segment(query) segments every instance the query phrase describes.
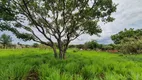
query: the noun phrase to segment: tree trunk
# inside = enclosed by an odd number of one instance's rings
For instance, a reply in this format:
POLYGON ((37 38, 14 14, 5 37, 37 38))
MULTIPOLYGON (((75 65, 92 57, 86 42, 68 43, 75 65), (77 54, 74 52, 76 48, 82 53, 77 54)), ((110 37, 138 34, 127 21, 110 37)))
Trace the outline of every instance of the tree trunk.
POLYGON ((55 58, 58 58, 57 52, 55 47, 53 47, 54 55, 55 58))
POLYGON ((61 51, 59 48, 59 55, 60 59, 66 59, 66 50, 61 49, 61 51))
POLYGON ((59 55, 60 60, 61 59, 65 59, 66 53, 67 47, 68 49, 68 43, 70 42, 66 43, 61 41, 61 38, 59 38, 58 43, 59 55))
POLYGON ((63 59, 66 59, 66 50, 63 54, 63 59))
POLYGON ((59 50, 59 58, 62 59, 63 59, 63 52, 60 48, 59 50))
POLYGON ((59 54, 59 58, 62 59, 63 59, 63 47, 62 42, 60 37, 58 40, 58 44, 59 54))

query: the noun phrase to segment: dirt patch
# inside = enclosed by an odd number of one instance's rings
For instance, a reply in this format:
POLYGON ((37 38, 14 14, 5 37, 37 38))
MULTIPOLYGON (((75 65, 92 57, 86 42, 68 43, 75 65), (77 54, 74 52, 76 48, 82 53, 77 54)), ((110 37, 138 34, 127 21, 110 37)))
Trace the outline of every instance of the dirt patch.
POLYGON ((26 80, 39 80, 38 73, 37 71, 33 70, 31 70, 26 78, 26 80))

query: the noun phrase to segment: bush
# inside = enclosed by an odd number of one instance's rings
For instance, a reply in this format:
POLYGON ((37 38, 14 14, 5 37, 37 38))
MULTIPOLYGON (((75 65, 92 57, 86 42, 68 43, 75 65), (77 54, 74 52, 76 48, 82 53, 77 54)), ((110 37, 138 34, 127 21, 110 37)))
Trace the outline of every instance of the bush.
POLYGON ((123 42, 122 40, 121 44, 118 44, 117 47, 119 50, 121 52, 125 54, 135 54, 142 53, 142 47, 141 43, 142 45, 142 40, 141 39, 137 40, 136 40, 133 38, 128 38, 128 41, 127 42, 123 42))
POLYGON ((113 50, 114 49, 113 46, 109 45, 103 45, 102 50, 113 50))

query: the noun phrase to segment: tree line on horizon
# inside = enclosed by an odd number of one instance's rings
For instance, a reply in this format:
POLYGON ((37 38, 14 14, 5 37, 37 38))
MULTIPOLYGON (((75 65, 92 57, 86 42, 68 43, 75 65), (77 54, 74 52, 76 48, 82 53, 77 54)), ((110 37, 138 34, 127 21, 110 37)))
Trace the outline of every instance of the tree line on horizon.
POLYGON ((111 38, 114 43, 105 45, 104 44, 100 44, 93 40, 93 41, 86 42, 85 44, 81 45, 77 45, 78 48, 94 50, 99 50, 113 52, 119 52, 125 54, 141 54, 142 52, 142 29, 133 29, 135 28, 126 29, 126 28, 122 31, 118 32, 118 33, 111 36, 111 38))
MULTIPOLYGON (((94 40, 89 41, 84 43, 85 44, 74 44, 76 45, 71 44, 70 43, 69 48, 76 48, 82 50, 90 50, 103 51, 116 52, 120 52, 126 54, 137 54, 142 53, 142 29, 136 29, 136 30, 133 28, 129 28, 131 29, 125 29, 122 31, 118 32, 118 33, 111 36, 111 38, 114 43, 108 44, 101 44, 94 40)), ((6 47, 4 46, 10 46, 11 42, 12 42, 12 38, 9 36, 5 34, 3 34, 0 38, 0 43, 3 44, 4 48, 6 47)), ((40 43, 35 43, 31 45, 20 44, 20 43, 18 44, 22 46, 26 46, 22 48, 30 48, 28 47, 35 48, 43 48, 48 49, 46 45, 38 44, 40 43)), ((57 48, 58 46, 57 42, 56 44, 55 42, 56 46, 57 48)))

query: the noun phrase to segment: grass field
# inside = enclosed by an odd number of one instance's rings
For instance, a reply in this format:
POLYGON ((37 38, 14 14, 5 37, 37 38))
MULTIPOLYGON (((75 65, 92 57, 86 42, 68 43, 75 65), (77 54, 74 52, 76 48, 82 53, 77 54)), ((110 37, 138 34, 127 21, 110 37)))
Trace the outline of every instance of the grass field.
POLYGON ((55 59, 51 50, 37 49, 15 49, 17 50, 10 49, 6 50, 2 49, 0 51, 0 80, 142 80, 142 55, 123 55, 110 53, 104 52, 87 51, 83 51, 73 52, 73 49, 68 50, 66 60, 61 60, 55 59))

